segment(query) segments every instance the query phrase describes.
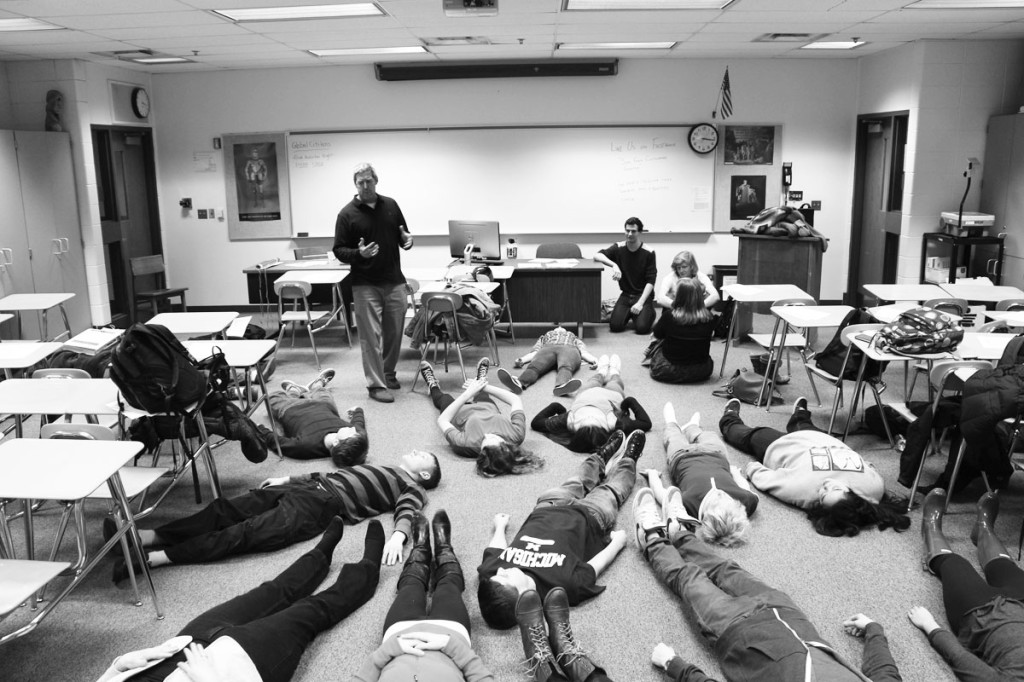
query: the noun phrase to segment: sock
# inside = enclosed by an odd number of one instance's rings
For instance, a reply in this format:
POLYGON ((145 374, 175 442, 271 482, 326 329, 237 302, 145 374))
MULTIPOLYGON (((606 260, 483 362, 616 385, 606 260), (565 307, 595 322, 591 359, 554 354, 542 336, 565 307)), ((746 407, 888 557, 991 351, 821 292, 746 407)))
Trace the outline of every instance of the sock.
POLYGON ((343 537, 344 529, 344 522, 340 517, 335 516, 330 523, 316 547, 319 550, 330 560, 337 545, 343 537))
POLYGON ((691 426, 695 426, 699 428, 700 424, 700 412, 694 412, 689 421, 684 425, 684 429, 691 426))
POLYGON ((677 423, 675 411, 673 405, 670 403, 666 403, 663 412, 663 416, 666 423, 677 423))
POLYGON ((383 554, 385 543, 385 537, 382 524, 377 520, 371 520, 368 525, 364 545, 364 554, 362 560, 379 565, 382 561, 383 554))

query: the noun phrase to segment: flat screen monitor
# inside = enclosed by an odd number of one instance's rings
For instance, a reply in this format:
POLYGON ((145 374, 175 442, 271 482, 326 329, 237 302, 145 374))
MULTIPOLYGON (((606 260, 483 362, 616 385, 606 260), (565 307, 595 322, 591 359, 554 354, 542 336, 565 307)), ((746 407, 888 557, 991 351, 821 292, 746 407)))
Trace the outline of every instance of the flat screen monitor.
POLYGON ((462 258, 467 244, 473 243, 473 253, 472 258, 476 260, 491 260, 498 261, 502 259, 499 223, 494 221, 449 220, 448 226, 449 230, 450 252, 452 258, 462 258))

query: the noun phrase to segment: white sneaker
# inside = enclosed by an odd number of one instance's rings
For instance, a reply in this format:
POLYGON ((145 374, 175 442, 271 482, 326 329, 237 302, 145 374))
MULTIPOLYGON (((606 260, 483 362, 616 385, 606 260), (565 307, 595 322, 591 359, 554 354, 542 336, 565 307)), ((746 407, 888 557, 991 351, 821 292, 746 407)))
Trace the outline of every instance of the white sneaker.
POLYGON ((667 402, 664 407, 663 412, 663 417, 666 424, 673 423, 677 423, 675 411, 673 406, 671 402, 667 402))
POLYGON ((682 495, 680 489, 675 486, 667 487, 662 507, 662 512, 665 519, 670 523, 674 521, 683 526, 689 527, 699 525, 699 520, 688 513, 682 501, 682 495))
POLYGON ((609 368, 612 373, 620 373, 622 364, 620 356, 617 354, 612 354, 609 359, 609 368))
POLYGON ((644 487, 639 490, 633 500, 632 507, 638 545, 642 548, 648 544, 648 533, 654 531, 664 533, 665 524, 661 517, 656 499, 653 492, 650 488, 644 487))

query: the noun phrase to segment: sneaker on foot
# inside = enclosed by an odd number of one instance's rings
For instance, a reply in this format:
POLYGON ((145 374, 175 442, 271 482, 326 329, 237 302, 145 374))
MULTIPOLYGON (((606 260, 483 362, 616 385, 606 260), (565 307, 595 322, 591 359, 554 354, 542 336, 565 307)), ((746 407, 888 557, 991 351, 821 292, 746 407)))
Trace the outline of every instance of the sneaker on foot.
POLYGON ((688 513, 682 501, 682 495, 680 489, 675 486, 667 487, 662 506, 662 512, 664 519, 668 522, 674 521, 683 526, 692 526, 699 525, 699 520, 688 513))
POLYGON ((736 398, 731 398, 727 403, 723 412, 723 416, 728 415, 739 415, 741 406, 741 401, 736 398))
POLYGON ((568 396, 576 392, 580 388, 582 384, 580 380, 574 378, 555 386, 553 390, 553 395, 560 397, 568 396))
POLYGON ((283 391, 291 395, 298 396, 305 392, 307 388, 293 381, 287 380, 281 382, 281 387, 283 391))
POLYGON ((665 531, 665 523, 661 517, 656 499, 651 488, 643 487, 637 493, 632 504, 632 509, 638 545, 642 548, 647 545, 649 535, 653 533, 663 535, 665 531))
POLYGON ((420 362, 420 373, 427 384, 429 388, 438 385, 438 384, 431 365, 428 361, 424 360, 420 362))
POLYGON ((800 411, 809 411, 808 402, 806 398, 801 396, 797 398, 794 402, 793 409, 794 414, 800 411))
POLYGON ((490 359, 487 357, 483 357, 477 362, 476 377, 477 380, 483 379, 487 379, 491 363, 490 359))
POLYGON ((336 373, 334 369, 328 368, 321 371, 316 378, 307 385, 307 388, 311 389, 316 388, 319 383, 319 387, 325 387, 335 377, 336 373))
POLYGON ((497 375, 500 382, 513 393, 518 395, 523 393, 524 387, 518 378, 514 376, 504 368, 500 367, 497 371, 497 375))

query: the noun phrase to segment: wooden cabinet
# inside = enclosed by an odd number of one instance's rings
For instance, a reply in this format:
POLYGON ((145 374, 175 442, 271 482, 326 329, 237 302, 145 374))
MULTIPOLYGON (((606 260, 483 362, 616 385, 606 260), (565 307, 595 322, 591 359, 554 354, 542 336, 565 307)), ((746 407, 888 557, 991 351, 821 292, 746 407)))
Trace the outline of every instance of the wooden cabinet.
MULTIPOLYGON (((76 332, 90 326, 88 291, 69 133, 24 131, 0 131, 0 203, 4 208, 4 220, 0 227, 0 296, 16 293, 68 292, 76 295, 66 306, 72 330, 76 332)), ((39 338, 39 331, 33 315, 23 317, 23 337, 39 338)))
MULTIPOLYGON (((790 238, 743 234, 737 234, 739 245, 737 273, 737 282, 741 284, 793 284, 809 294, 817 301, 820 296, 822 241, 816 238, 790 238)), ((769 314, 771 302, 740 306, 742 312, 737 319, 736 329, 740 334, 747 333, 751 328, 750 312, 769 314)))
POLYGON ((1024 284, 1024 113, 992 117, 989 122, 985 157, 982 168, 982 180, 980 202, 980 211, 995 216, 994 227, 989 230, 990 235, 1005 233, 1002 284, 1020 287, 1024 284))

